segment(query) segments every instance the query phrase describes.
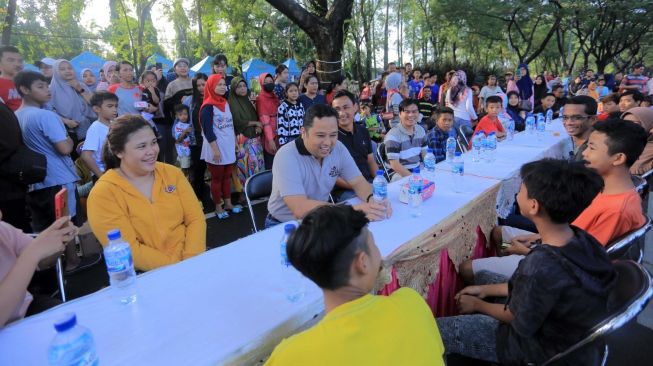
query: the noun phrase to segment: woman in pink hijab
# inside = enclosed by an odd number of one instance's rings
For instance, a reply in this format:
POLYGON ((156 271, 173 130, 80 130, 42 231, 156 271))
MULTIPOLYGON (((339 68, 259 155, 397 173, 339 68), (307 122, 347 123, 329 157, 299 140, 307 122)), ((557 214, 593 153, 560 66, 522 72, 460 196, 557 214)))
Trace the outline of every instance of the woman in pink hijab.
POLYGON ((621 118, 625 120, 634 122, 642 126, 648 132, 648 141, 642 153, 636 162, 631 166, 630 170, 631 174, 641 175, 652 169, 653 169, 653 110, 647 107, 636 107, 630 109, 622 114, 621 118))
POLYGON ((117 62, 113 61, 108 61, 104 63, 102 68, 106 81, 100 81, 96 87, 96 91, 108 90, 109 86, 115 83, 119 82, 118 75, 117 62))

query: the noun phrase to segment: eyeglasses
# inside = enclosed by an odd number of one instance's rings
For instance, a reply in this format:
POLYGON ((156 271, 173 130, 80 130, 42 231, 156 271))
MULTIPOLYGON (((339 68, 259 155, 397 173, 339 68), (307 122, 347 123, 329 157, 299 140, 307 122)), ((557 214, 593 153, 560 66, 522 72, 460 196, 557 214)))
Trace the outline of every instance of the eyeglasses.
POLYGON ((579 115, 565 116, 567 115, 563 116, 562 117, 562 121, 565 122, 569 121, 574 122, 580 122, 586 119, 590 118, 590 116, 585 116, 579 115))

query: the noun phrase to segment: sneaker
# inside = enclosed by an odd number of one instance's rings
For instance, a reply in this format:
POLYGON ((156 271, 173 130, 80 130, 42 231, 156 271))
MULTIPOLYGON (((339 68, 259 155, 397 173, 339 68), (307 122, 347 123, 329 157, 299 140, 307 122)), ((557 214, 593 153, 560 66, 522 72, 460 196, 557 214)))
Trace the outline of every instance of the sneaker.
POLYGON ((218 213, 216 211, 216 217, 221 220, 223 220, 229 218, 229 213, 226 211, 222 211, 224 212, 218 213))
POLYGON ((81 257, 80 263, 76 267, 69 270, 64 271, 64 275, 71 275, 83 271, 92 267, 100 262, 103 256, 99 253, 93 253, 95 254, 90 254, 86 256, 81 257))

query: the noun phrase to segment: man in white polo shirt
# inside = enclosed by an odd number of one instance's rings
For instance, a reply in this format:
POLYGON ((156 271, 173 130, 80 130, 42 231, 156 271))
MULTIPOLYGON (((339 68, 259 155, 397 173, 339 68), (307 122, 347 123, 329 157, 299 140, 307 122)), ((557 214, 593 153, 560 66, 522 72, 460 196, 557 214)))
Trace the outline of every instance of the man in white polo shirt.
POLYGON ((314 105, 306 111, 300 137, 280 148, 275 157, 273 167, 272 193, 268 202, 268 214, 265 225, 269 227, 279 223, 302 218, 315 207, 328 204, 329 195, 339 177, 345 180, 363 202, 352 207, 358 210, 363 211, 370 220, 380 220, 391 215, 391 207, 378 204, 371 200, 372 186, 364 178, 347 149, 338 139, 338 113, 329 105, 314 105))

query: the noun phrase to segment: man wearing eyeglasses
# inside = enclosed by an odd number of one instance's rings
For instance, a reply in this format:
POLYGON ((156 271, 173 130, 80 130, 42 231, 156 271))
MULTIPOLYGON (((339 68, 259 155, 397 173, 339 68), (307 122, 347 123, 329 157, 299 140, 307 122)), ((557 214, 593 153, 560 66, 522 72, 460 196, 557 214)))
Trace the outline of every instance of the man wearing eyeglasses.
POLYGON ((592 97, 586 96, 576 96, 569 99, 565 105, 562 118, 564 127, 571 138, 573 149, 569 153, 570 159, 574 161, 583 161, 582 153, 587 148, 587 144, 593 125, 596 121, 597 103, 592 97))
POLYGON ((411 99, 405 99, 399 105, 399 111, 400 123, 388 131, 384 140, 386 152, 391 168, 398 174, 393 175, 393 180, 397 180, 403 177, 410 175, 412 169, 419 166, 422 154, 426 153, 427 145, 426 131, 417 124, 419 117, 418 101, 411 99))

